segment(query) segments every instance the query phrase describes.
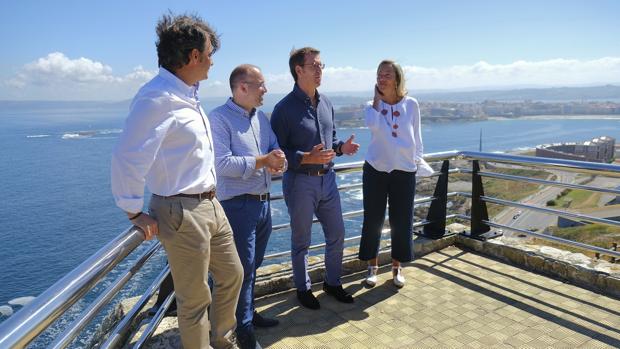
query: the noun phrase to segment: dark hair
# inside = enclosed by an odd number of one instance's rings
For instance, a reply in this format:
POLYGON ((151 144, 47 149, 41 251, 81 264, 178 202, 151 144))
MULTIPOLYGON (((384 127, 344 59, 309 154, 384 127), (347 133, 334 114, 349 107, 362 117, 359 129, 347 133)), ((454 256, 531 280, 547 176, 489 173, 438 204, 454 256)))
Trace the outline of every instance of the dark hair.
POLYGON ((298 49, 294 49, 290 53, 289 63, 290 71, 293 77, 296 83, 298 78, 295 69, 296 66, 303 66, 306 53, 307 54, 320 54, 320 50, 310 47, 305 47, 298 49))
POLYGON ((158 65, 172 72, 186 65, 189 61, 189 56, 193 49, 197 49, 202 53, 205 49, 205 43, 208 38, 215 53, 220 45, 218 34, 201 18, 195 14, 174 15, 171 11, 170 13, 163 15, 157 24, 156 31, 158 38, 156 43, 158 58, 158 65))
POLYGON ((260 70, 257 66, 249 64, 243 64, 238 66, 231 72, 231 74, 229 80, 231 91, 233 91, 236 86, 242 81, 246 79, 249 74, 251 69, 258 69, 260 70))

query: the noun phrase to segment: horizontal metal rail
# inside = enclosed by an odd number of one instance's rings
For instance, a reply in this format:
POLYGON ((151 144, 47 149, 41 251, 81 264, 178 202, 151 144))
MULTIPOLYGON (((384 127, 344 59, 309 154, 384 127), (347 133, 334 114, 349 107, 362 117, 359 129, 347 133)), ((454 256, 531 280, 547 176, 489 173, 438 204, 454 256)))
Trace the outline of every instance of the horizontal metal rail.
MULTIPOLYGON (((556 242, 564 245, 576 247, 585 250, 594 252, 613 257, 620 257, 620 251, 616 251, 603 248, 570 240, 565 239, 553 236, 553 235, 542 234, 528 230, 505 225, 487 220, 483 220, 483 222, 491 227, 501 229, 505 229, 546 240, 556 242)), ((471 217, 463 214, 455 214, 456 218, 464 220, 471 220, 471 217)))
POLYGON ((526 209, 563 217, 572 219, 576 219, 581 221, 585 221, 593 223, 597 223, 616 227, 620 227, 620 222, 602 218, 593 217, 585 215, 564 211, 557 210, 535 206, 520 203, 496 198, 485 196, 481 196, 481 199, 487 202, 501 205, 514 207, 526 209))
MULTIPOLYGON (((359 216, 363 215, 364 211, 362 210, 357 210, 355 211, 350 211, 342 214, 343 218, 350 218, 359 216)), ((272 232, 282 231, 285 230, 290 229, 290 223, 282 223, 284 224, 272 225, 272 232)), ((414 206, 416 206, 424 203, 431 202, 436 198, 433 197, 425 197, 418 199, 414 200, 414 206)), ((312 224, 320 223, 317 218, 313 218, 312 224)))
MULTIPOLYGON (((273 259, 288 256, 290 256, 291 252, 290 250, 287 251, 279 252, 271 254, 264 256, 265 260, 273 259)), ((423 221, 416 222, 411 226, 414 228, 418 228, 432 223, 426 220, 421 220, 423 221)), ((344 243, 361 240, 361 235, 357 235, 352 237, 346 238, 344 239, 344 243)), ((307 249, 311 250, 315 250, 323 248, 326 246, 326 243, 322 243, 320 244, 312 245, 307 249)), ((382 235, 391 231, 388 229, 382 229, 382 235)), ((448 218, 453 218, 452 216, 448 218)))
MULTIPOLYGON (((0 347, 23 348, 88 292, 111 270, 143 241, 143 234, 136 228, 132 227, 125 231, 45 291, 38 297, 0 325, 0 347)), ((455 151, 427 154, 424 158, 429 162, 448 160, 476 160, 513 165, 566 171, 612 177, 620 177, 620 166, 580 161, 532 157, 508 154, 455 151)), ((121 277, 93 302, 72 325, 56 338, 53 347, 63 347, 74 337, 78 329, 83 327, 105 303, 109 301, 109 297, 120 289, 118 282, 126 277, 121 277)), ((485 202, 526 209, 583 221, 620 227, 620 222, 574 213, 539 207, 483 196, 485 202)), ((593 187, 585 185, 565 183, 484 171, 477 174, 491 178, 517 181, 620 195, 620 190, 593 187)), ((600 253, 618 257, 617 252, 511 227, 501 226, 504 228, 600 253)), ((364 161, 342 164, 336 164, 333 169, 338 174, 361 171, 364 161)), ((139 301, 139 309, 143 308, 163 280, 161 274, 139 301)), ((118 345, 118 340, 126 328, 117 326, 102 348, 108 348, 118 345)), ((138 313, 135 306, 130 313, 120 322, 124 326, 128 326, 138 313)), ((342 185, 338 190, 356 190, 362 187, 362 183, 342 185)), ((471 198, 471 194, 464 192, 450 192, 447 197, 460 197, 471 198)), ((362 209, 342 214, 346 218, 363 215, 362 209)), ((452 168, 447 173, 472 173, 470 169, 452 168)), ((415 205, 431 202, 433 197, 417 199, 415 205)), ((265 258, 282 257, 291 253, 287 251, 270 255, 265 258)), ((466 215, 454 214, 446 218, 469 219, 466 215)), ((274 231, 290 228, 288 224, 274 226, 274 231)), ((426 221, 415 222, 414 227, 420 227, 430 223, 426 221)), ((283 198, 282 194, 272 195, 272 200, 278 200, 283 198)), ((358 240, 360 236, 346 238, 347 242, 358 240)), ((323 248, 325 244, 311 246, 311 249, 323 248)), ((133 265, 130 273, 134 272, 141 265, 133 265)), ((441 176, 441 172, 434 172, 431 177, 441 176)), ((493 227, 500 226, 496 223, 485 222, 493 227)), ((276 176, 273 180, 280 180, 282 176, 276 176)))
POLYGON ((526 182, 537 184, 568 188, 572 189, 592 191, 620 195, 620 190, 615 189, 603 188, 596 187, 584 185, 560 182, 534 178, 512 175, 497 173, 479 171, 478 174, 484 177, 515 181, 526 182))
POLYGON ((487 153, 467 151, 457 151, 455 152, 449 152, 430 154, 433 157, 442 157, 455 158, 512 164, 522 166, 527 165, 535 167, 561 170, 565 171, 592 174, 613 177, 620 177, 620 166, 608 164, 582 161, 560 159, 536 157, 498 153, 487 153))
POLYGON ((120 347, 122 343, 121 342, 132 323, 140 312, 146 305, 155 293, 160 287, 164 280, 170 273, 169 265, 166 265, 143 294, 138 301, 116 326, 100 349, 108 349, 120 347))
POLYGON ((142 232, 133 226, 115 238, 77 267, 62 278, 19 311, 0 324, 0 348, 23 348, 59 317, 86 293, 145 239, 142 232))
POLYGON ((117 295, 122 288, 139 270, 144 264, 155 252, 161 248, 161 244, 157 243, 150 247, 136 262, 132 267, 121 275, 105 290, 101 293, 97 299, 90 304, 74 322, 67 327, 63 333, 59 335, 49 347, 53 349, 59 349, 64 348, 72 342, 79 333, 98 313, 104 306, 108 304, 113 297, 117 295))
POLYGON ((587 250, 609 256, 616 257, 620 257, 620 251, 615 251, 591 245, 556 237, 552 235, 543 234, 524 229, 509 226, 497 223, 490 221, 483 220, 484 223, 492 227, 502 229, 507 229, 530 236, 533 236, 542 239, 556 242, 564 245, 577 247, 581 249, 587 250))
POLYGON ((132 348, 135 349, 140 349, 145 345, 147 341, 152 335, 165 316, 167 310, 175 299, 175 291, 171 291, 167 296, 164 301, 158 309, 138 340, 132 348))

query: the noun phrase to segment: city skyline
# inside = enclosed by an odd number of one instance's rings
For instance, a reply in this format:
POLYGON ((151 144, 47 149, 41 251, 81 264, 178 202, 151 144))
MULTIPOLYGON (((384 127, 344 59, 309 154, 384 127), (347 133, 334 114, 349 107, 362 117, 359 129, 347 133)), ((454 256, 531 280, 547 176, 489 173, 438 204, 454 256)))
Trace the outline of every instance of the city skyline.
POLYGON ((522 1, 517 3, 474 1, 464 3, 456 1, 395 1, 380 5, 367 1, 329 3, 325 1, 283 4, 246 2, 232 4, 218 1, 189 1, 181 4, 161 1, 87 3, 63 0, 48 4, 31 1, 6 3, 0 18, 0 41, 5 50, 0 65, 0 100, 120 100, 132 98, 138 87, 157 73, 154 26, 158 18, 169 9, 176 13, 198 13, 221 34, 222 47, 214 56, 215 63, 208 79, 201 85, 201 96, 228 96, 228 74, 239 63, 252 63, 262 67, 270 93, 286 93, 293 85, 288 68, 288 54, 291 48, 309 45, 319 48, 326 66, 321 92, 356 92, 372 90, 377 62, 385 58, 395 59, 404 66, 410 91, 485 89, 520 87, 585 86, 620 83, 620 29, 615 14, 620 13, 620 3, 613 1, 522 1))

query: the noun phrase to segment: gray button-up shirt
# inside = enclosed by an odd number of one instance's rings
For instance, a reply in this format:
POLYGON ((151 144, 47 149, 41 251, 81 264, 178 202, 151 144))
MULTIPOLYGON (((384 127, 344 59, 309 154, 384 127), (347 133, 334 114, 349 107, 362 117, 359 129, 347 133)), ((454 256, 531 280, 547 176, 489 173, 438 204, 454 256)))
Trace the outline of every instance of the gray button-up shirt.
POLYGON ((219 200, 226 200, 244 194, 263 194, 269 192, 271 181, 271 176, 265 168, 256 169, 256 156, 266 154, 275 149, 279 149, 276 137, 265 114, 259 110, 254 110, 251 114, 233 102, 231 97, 225 104, 214 109, 208 114, 212 132, 215 152, 215 165, 217 177, 217 189, 216 193, 219 200))

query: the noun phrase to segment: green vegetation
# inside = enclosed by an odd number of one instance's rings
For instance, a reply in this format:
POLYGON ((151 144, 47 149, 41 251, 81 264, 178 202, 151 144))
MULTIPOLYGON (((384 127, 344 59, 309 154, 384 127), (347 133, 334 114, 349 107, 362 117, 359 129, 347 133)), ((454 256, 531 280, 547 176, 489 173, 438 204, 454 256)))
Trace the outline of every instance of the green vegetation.
POLYGON ((554 200, 549 200, 546 202, 546 206, 556 206, 557 204, 558 203, 554 200))
MULTIPOLYGON (((610 249, 614 243, 620 243, 620 228, 599 224, 587 224, 582 226, 566 228, 550 227, 548 229, 550 235, 603 248, 610 249)), ((594 256, 594 253, 582 250, 577 248, 540 239, 536 239, 537 243, 570 251, 583 253, 590 256, 594 256)))
MULTIPOLYGON (((526 197, 531 195, 540 190, 540 186, 537 184, 490 178, 483 178, 483 186, 485 195, 505 200, 514 201, 519 201, 526 197)), ((549 173, 542 170, 522 169, 496 168, 491 172, 533 178, 545 179, 549 177, 549 173)), ((489 217, 492 217, 504 209, 504 207, 499 205, 488 205, 488 211, 489 217)))
POLYGON ((556 201, 557 206, 568 208, 578 209, 598 207, 598 202, 602 194, 588 191, 580 190, 565 189, 557 196, 556 201))

